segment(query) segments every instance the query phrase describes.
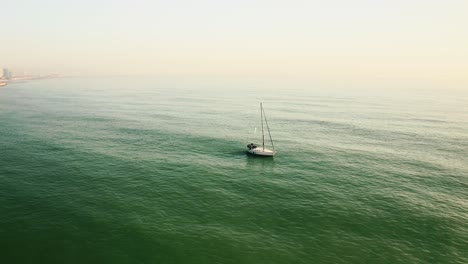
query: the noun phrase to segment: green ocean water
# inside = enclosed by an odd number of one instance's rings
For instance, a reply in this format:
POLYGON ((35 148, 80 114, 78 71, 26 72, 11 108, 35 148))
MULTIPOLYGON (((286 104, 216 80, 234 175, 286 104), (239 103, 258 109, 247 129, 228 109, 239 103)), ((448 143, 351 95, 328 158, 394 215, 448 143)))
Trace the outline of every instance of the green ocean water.
POLYGON ((365 263, 468 263, 468 91, 406 87, 354 87, 313 84, 292 85, 287 82, 185 78, 122 78, 53 79, 11 84, 0 89, 0 263, 365 263), (260 127, 259 102, 263 102, 278 154, 273 158, 261 158, 246 155, 246 144, 259 141, 260 135, 253 130, 260 127))

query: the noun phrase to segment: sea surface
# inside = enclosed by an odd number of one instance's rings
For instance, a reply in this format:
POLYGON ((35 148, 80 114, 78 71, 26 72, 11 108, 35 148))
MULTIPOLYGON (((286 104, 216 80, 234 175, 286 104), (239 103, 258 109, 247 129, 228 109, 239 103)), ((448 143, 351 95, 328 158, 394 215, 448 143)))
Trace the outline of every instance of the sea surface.
POLYGON ((289 82, 285 81, 210 78, 98 77, 92 78, 63 78, 14 83, 0 89, 0 263, 241 263, 263 264, 285 263, 468 263, 468 90, 405 86, 401 85, 393 87, 289 82), (277 153, 273 159, 246 155, 246 144, 261 142, 259 102, 263 102, 277 153))

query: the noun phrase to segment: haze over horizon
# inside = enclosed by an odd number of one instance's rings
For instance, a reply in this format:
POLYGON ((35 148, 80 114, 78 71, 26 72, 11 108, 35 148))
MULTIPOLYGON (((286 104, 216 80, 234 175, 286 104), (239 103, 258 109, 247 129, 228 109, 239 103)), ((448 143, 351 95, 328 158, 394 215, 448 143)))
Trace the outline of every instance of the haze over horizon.
POLYGON ((468 1, 461 0, 443 1, 343 1, 237 1, 233 2, 217 1, 93 1, 87 0, 78 2, 51 0, 41 1, 9 1, 2 4, 2 40, 0 50, 0 67, 7 67, 15 71, 25 71, 37 73, 59 72, 66 75, 181 75, 260 76, 319 77, 325 80, 339 78, 359 81, 378 78, 393 80, 413 79, 428 82, 446 82, 461 85, 468 84, 468 1))

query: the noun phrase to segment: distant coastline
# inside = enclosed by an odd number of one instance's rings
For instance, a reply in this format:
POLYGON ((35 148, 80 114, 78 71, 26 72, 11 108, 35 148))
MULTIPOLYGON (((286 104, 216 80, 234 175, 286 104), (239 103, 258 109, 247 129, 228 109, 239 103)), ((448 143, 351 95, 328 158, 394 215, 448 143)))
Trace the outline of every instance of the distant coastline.
POLYGON ((0 79, 0 87, 6 86, 10 83, 19 82, 29 81, 36 80, 61 77, 57 74, 50 74, 48 75, 30 76, 13 77, 10 79, 3 79, 5 78, 0 79))

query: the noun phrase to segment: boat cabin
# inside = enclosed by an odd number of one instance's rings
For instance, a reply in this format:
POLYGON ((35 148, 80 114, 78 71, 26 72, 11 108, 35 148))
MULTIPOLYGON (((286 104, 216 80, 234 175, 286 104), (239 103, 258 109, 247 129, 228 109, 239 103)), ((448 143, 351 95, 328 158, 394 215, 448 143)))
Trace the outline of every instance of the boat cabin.
POLYGON ((247 146, 249 150, 257 148, 257 145, 256 145, 252 143, 248 144, 247 146))

